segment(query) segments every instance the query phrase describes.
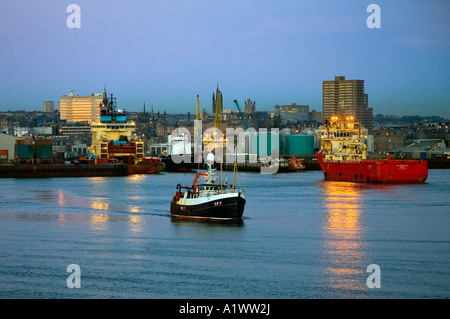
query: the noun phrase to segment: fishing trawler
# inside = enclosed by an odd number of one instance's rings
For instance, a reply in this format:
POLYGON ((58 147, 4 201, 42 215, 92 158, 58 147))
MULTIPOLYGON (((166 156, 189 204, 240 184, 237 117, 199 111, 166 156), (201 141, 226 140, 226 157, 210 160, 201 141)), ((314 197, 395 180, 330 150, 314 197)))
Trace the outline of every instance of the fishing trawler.
POLYGON ((336 116, 332 116, 330 120, 326 122, 326 126, 319 131, 319 137, 321 140, 321 147, 320 151, 316 153, 317 160, 323 172, 325 180, 359 182, 402 183, 424 183, 428 176, 428 168, 427 161, 423 160, 385 159, 367 159, 366 130, 362 127, 354 116, 348 116, 344 117, 336 116))
POLYGON ((246 202, 244 189, 235 187, 236 164, 233 174, 233 184, 222 183, 222 169, 219 181, 213 168, 214 156, 212 153, 207 156, 207 165, 208 169, 206 173, 196 173, 192 187, 177 185, 176 195, 172 198, 170 209, 172 217, 184 219, 210 220, 229 221, 238 221, 242 219, 244 208, 246 202), (198 183, 199 178, 205 178, 204 183, 198 183))

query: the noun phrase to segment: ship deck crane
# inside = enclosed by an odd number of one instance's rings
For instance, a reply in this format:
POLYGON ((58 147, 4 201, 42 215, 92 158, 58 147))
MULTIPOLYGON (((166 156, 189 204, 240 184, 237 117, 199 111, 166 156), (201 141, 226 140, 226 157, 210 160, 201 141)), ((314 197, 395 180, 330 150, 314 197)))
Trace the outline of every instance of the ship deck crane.
POLYGON ((222 100, 221 93, 219 90, 216 98, 217 100, 216 104, 215 123, 215 128, 220 129, 218 130, 222 131, 222 100))
POLYGON ((243 114, 243 113, 240 108, 237 100, 234 100, 234 102, 236 105, 239 112, 240 117, 244 125, 246 130, 248 129, 248 125, 243 114))
POLYGON ((199 96, 197 93, 196 98, 196 120, 202 120, 202 115, 200 107, 199 96))

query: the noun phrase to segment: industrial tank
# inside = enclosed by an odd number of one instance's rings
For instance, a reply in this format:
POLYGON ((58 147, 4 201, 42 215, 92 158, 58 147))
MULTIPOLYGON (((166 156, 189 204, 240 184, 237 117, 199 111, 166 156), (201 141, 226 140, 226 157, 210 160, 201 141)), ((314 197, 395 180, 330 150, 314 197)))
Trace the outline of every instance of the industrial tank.
POLYGON ((295 135, 288 136, 286 137, 287 145, 287 155, 314 155, 314 136, 310 135, 301 134, 297 134, 295 135))

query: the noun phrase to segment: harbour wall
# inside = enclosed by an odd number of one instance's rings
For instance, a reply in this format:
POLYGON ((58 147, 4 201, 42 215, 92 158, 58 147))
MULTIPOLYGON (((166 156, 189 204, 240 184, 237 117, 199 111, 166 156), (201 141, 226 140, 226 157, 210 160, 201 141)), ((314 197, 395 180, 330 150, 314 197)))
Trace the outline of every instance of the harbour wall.
POLYGON ((8 165, 0 165, 0 178, 37 178, 60 177, 82 177, 113 176, 127 176, 127 168, 126 164, 116 164, 96 165, 85 164, 75 165, 53 164, 45 164, 33 165, 25 164, 17 165, 12 164, 8 165))

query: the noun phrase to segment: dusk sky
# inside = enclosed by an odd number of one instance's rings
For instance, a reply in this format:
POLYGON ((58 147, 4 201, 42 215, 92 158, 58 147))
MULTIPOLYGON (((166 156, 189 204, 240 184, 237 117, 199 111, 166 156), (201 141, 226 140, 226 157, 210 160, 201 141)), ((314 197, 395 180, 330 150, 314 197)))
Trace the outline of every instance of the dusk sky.
POLYGON ((365 80, 365 91, 369 96, 369 106, 374 108, 374 114, 413 115, 439 115, 450 119, 450 1, 312 0, 175 0, 129 0, 70 0, 0 0, 0 110, 42 110, 44 100, 59 101, 59 97, 73 90, 76 95, 102 93, 104 87, 116 96, 119 107, 132 111, 141 111, 145 100, 147 108, 174 113, 195 113, 195 96, 199 93, 201 108, 211 112, 211 99, 218 83, 224 98, 224 107, 236 111, 233 100, 237 99, 242 106, 248 97, 256 102, 256 110, 273 111, 276 104, 309 104, 311 109, 322 111, 322 82, 338 76, 365 80), (373 3, 381 7, 381 29, 369 29, 365 23, 370 14, 365 9, 373 3), (72 3, 79 5, 81 12, 81 28, 68 28, 66 7, 72 3))

